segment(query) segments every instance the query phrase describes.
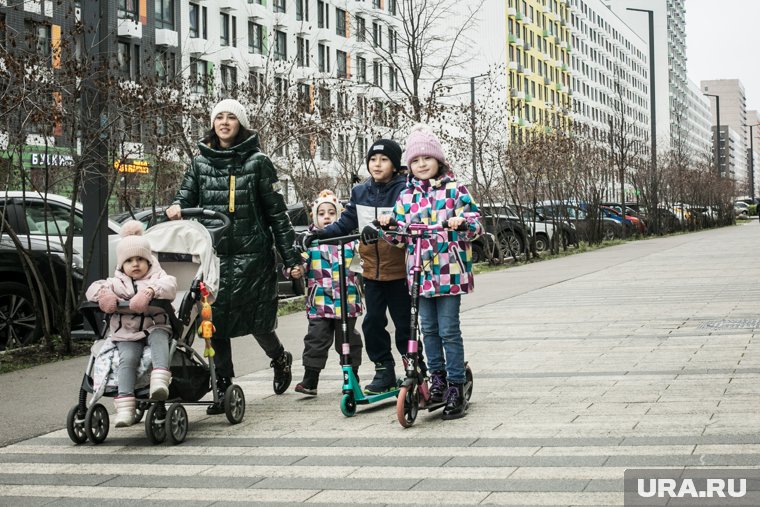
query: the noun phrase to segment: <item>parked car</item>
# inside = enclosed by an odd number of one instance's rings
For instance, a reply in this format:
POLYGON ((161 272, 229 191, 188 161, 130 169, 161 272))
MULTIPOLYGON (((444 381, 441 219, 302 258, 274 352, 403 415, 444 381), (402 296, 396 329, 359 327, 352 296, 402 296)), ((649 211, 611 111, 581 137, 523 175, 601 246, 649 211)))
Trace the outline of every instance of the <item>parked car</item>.
MULTIPOLYGON (((0 290, 0 350, 10 347, 26 346, 37 340, 42 334, 43 323, 40 315, 35 313, 32 292, 38 292, 37 286, 29 284, 19 252, 9 235, 4 233, 0 237, 0 290)), ((22 242, 33 263, 39 271, 45 292, 55 298, 61 298, 61 289, 66 288, 66 261, 63 249, 55 243, 48 245, 44 238, 30 237, 19 237, 22 242)), ((82 271, 82 257, 76 253, 72 260, 73 285, 75 293, 79 291, 83 282, 82 271)), ((56 305, 48 304, 49 312, 56 312, 56 305)))
POLYGON ((525 253, 530 240, 530 233, 517 216, 511 211, 503 207, 495 207, 481 206, 481 223, 486 232, 490 233, 495 237, 504 256, 519 257, 525 253))
MULTIPOLYGON (((8 191, 0 193, 0 209, 4 210, 5 216, 10 226, 19 236, 43 237, 47 236, 51 243, 61 245, 66 238, 70 222, 71 200, 63 196, 52 194, 42 194, 30 191, 8 191)), ((76 203, 73 224, 73 248, 76 253, 83 255, 83 208, 81 203, 76 203)), ((109 233, 108 244, 109 252, 108 271, 112 270, 116 263, 116 247, 119 237, 120 224, 109 219, 107 225, 109 233)))
POLYGON ((571 204, 551 203, 545 203, 535 206, 536 211, 547 217, 548 220, 562 221, 574 225, 577 231, 579 239, 588 241, 596 236, 591 228, 596 224, 600 229, 600 238, 604 240, 608 240, 621 237, 621 223, 608 217, 602 215, 601 211, 597 211, 596 220, 583 209, 577 206, 571 204))
POLYGON ((605 217, 608 217, 620 223, 624 223, 625 227, 626 235, 629 236, 636 234, 644 235, 646 232, 646 227, 641 219, 631 214, 630 215, 627 209, 624 220, 621 213, 622 206, 617 208, 609 206, 600 206, 600 209, 605 217))
POLYGON ((537 211, 526 207, 510 206, 514 215, 518 214, 513 210, 519 210, 522 221, 528 228, 535 244, 536 251, 539 253, 550 250, 553 242, 557 246, 567 247, 572 244, 577 244, 577 233, 574 225, 561 221, 555 221, 549 220, 543 215, 537 211))
MULTIPOLYGON (((146 228, 153 225, 166 221, 165 209, 169 206, 160 206, 155 208, 155 215, 152 207, 139 209, 132 212, 124 212, 113 216, 112 219, 121 224, 133 218, 143 223, 146 228)), ((290 280, 285 277, 282 271, 283 264, 278 251, 276 254, 278 281, 278 296, 282 298, 292 297, 304 294, 304 289, 303 280, 290 280)), ((296 234, 307 231, 309 225, 307 209, 300 203, 289 205, 287 211, 296 234)))

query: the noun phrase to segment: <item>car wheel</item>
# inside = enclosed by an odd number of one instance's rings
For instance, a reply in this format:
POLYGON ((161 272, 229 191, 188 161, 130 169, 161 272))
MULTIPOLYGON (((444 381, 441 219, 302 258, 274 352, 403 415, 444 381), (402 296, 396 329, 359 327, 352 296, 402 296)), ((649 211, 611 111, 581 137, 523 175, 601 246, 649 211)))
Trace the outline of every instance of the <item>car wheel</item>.
POLYGON ((472 263, 474 264, 484 262, 486 259, 484 250, 482 244, 479 242, 471 242, 472 250, 472 263))
POLYGON ((29 345, 42 335, 42 324, 35 314, 33 300, 31 293, 27 287, 19 283, 13 282, 0 282, 0 350, 29 345))
POLYGON ((537 233, 534 240, 536 252, 542 253, 550 249, 550 245, 548 235, 541 233, 537 233))
POLYGON ((603 235, 602 239, 608 241, 612 240, 619 236, 620 235, 616 233, 616 231, 614 227, 609 225, 605 225, 603 228, 603 235))
POLYGON ((501 250, 505 255, 509 255, 513 257, 519 257, 524 251, 524 246, 521 238, 511 230, 504 230, 498 234, 499 243, 501 250))

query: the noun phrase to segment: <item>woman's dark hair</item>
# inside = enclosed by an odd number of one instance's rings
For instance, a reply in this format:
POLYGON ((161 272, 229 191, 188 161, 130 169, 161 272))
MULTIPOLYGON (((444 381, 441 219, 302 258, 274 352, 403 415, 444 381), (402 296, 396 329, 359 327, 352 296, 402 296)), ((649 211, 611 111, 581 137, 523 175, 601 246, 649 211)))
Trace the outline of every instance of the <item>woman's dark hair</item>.
MULTIPOLYGON (((212 149, 218 150, 222 149, 219 139, 213 127, 204 135, 201 141, 212 149)), ((237 146, 246 140, 254 134, 254 132, 245 128, 240 126, 238 134, 232 142, 232 146, 237 146)))

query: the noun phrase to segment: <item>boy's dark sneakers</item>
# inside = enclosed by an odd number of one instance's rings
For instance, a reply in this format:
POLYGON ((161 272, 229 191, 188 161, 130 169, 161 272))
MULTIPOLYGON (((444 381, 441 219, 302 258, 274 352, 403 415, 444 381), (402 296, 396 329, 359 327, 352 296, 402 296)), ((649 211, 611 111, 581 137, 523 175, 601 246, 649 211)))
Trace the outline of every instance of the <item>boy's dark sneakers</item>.
POLYGON ((372 395, 373 394, 381 394, 397 388, 397 381, 394 369, 394 364, 391 360, 387 362, 383 362, 375 363, 376 373, 374 378, 371 383, 364 388, 364 393, 372 395))
POLYGON ((435 371, 431 373, 430 382, 430 401, 433 403, 439 403, 443 401, 444 394, 447 388, 446 371, 435 371))
POLYGON ((464 396, 464 386, 461 384, 455 384, 451 383, 448 388, 445 394, 446 404, 443 411, 442 419, 446 420, 457 419, 465 416, 468 403, 464 396))
POLYGON ((232 379, 229 377, 217 377, 217 385, 216 387, 219 401, 217 403, 213 403, 207 407, 206 412, 209 415, 216 415, 225 413, 224 406, 224 397, 226 390, 232 383, 232 379))
POLYGON ((284 351, 281 356, 271 361, 270 365, 274 370, 273 389, 276 395, 283 394, 288 388, 292 380, 291 363, 292 365, 292 355, 288 351, 284 351))
POLYGON ((317 387, 319 379, 320 371, 319 369, 310 368, 306 368, 302 382, 298 383, 295 388, 295 391, 306 395, 313 396, 317 396, 317 387))

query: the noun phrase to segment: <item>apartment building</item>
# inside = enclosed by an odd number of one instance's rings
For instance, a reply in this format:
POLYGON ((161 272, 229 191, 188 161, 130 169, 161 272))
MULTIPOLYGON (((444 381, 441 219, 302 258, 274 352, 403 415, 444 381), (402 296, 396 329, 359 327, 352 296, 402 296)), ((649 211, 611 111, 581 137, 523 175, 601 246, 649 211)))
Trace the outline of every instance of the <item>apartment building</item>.
POLYGON ((701 80, 700 87, 702 93, 715 95, 720 98, 711 97, 712 125, 717 125, 718 121, 717 114, 718 100, 720 105, 720 127, 722 133, 719 146, 721 157, 725 157, 720 169, 732 176, 741 184, 746 184, 749 180, 747 161, 748 137, 746 99, 745 90, 740 80, 736 79, 701 80), (725 153, 730 153, 731 157, 726 157, 725 153), (723 127, 728 127, 728 131, 723 127))
POLYGON ((627 137, 632 141, 640 141, 638 155, 647 156, 651 129, 650 122, 649 67, 648 43, 614 14, 607 5, 600 0, 569 0, 572 53, 571 63, 572 75, 571 85, 573 105, 573 118, 576 123, 587 127, 587 134, 596 139, 605 140, 613 125, 619 127, 621 120, 627 137))
MULTIPOLYGON (((108 27, 107 47, 120 79, 138 85, 149 78, 162 82, 177 76, 186 77, 191 85, 188 98, 207 96, 213 99, 236 94, 236 89, 259 79, 269 68, 283 88, 297 89, 312 109, 361 107, 371 112, 367 131, 350 137, 345 133, 308 140, 306 149, 295 149, 299 154, 311 159, 320 171, 337 171, 335 154, 339 151, 351 152, 358 167, 373 136, 383 131, 389 121, 400 72, 377 55, 398 52, 397 0, 119 0, 101 7, 107 16, 100 22, 108 27)), ((7 44, 10 32, 34 40, 37 48, 49 57, 52 68, 61 64, 54 48, 81 18, 81 1, 59 2, 52 0, 30 0, 13 4, 0 0, 0 44, 7 44)), ((130 157, 146 162, 155 148, 150 133, 140 124, 128 129, 128 150, 130 157)), ((47 153, 58 150, 69 153, 77 141, 57 136, 45 139, 30 134, 26 145, 44 145, 47 153)), ((207 125, 192 125, 193 135, 199 136, 207 125)), ((237 96, 244 104, 256 98, 237 96)), ((149 163, 137 165, 150 169, 149 163)))
POLYGON ((689 106, 688 97, 688 80, 686 68, 685 0, 604 0, 614 13, 636 32, 644 40, 648 42, 650 37, 649 14, 651 10, 653 23, 652 32, 654 43, 655 104, 657 141, 662 150, 670 148, 672 140, 683 136, 679 131, 682 126, 681 120, 689 106))
POLYGON ((572 51, 567 0, 507 0, 507 84, 510 96, 508 120, 511 140, 519 142, 527 137, 557 130, 569 132, 571 125, 571 102, 570 55, 572 51))
POLYGON ((693 161, 702 161, 709 160, 713 157, 712 130, 713 123, 709 98, 703 95, 698 85, 692 81, 688 79, 687 98, 687 105, 684 111, 680 113, 679 127, 675 129, 670 145, 674 149, 678 149, 679 145, 683 152, 689 155, 693 161))

